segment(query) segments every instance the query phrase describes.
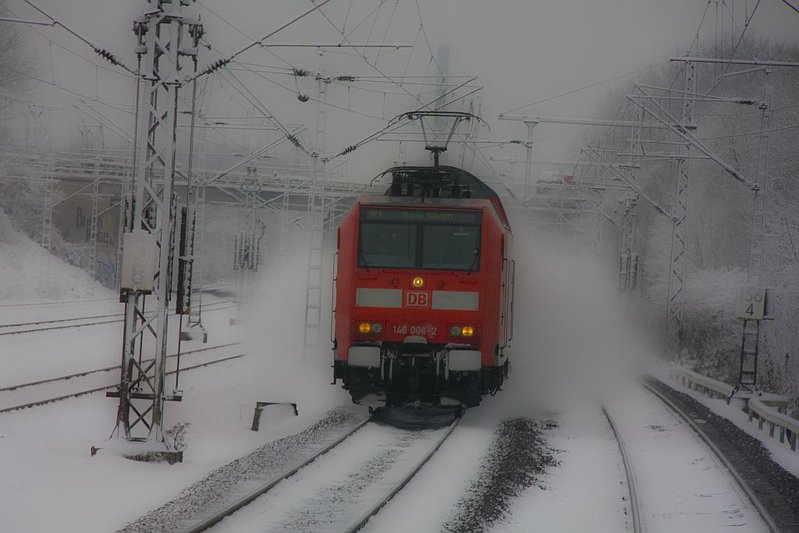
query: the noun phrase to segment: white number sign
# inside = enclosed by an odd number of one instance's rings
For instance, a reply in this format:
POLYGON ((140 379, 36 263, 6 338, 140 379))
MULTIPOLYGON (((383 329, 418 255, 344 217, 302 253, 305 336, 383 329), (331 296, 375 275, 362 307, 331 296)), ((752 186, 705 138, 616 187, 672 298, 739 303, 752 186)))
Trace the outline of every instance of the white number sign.
POLYGON ((736 318, 747 319, 760 320, 764 318, 765 304, 765 298, 766 290, 763 288, 755 288, 749 287, 739 289, 736 296, 735 303, 735 314, 736 318))

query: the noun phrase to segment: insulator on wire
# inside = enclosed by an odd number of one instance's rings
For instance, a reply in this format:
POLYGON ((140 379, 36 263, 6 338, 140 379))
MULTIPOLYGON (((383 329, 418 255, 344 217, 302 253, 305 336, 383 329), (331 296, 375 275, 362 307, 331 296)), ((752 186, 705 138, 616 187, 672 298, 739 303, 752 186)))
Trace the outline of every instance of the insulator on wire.
POLYGON ((231 61, 228 57, 223 59, 220 59, 215 62, 205 69, 201 74, 208 74, 212 73, 221 68, 227 65, 231 61))
POLYGON ((302 148, 302 146, 298 138, 293 134, 288 134, 286 137, 292 144, 298 148, 302 148))
POLYGON ((339 154, 342 155, 346 155, 352 152, 357 149, 357 145, 351 145, 347 147, 339 154))
POLYGON ((104 49, 94 47, 94 51, 99 55, 114 65, 124 67, 124 65, 110 52, 104 49))
POLYGON ((338 81, 345 82, 354 82, 355 80, 355 76, 349 75, 341 75, 334 78, 338 81))

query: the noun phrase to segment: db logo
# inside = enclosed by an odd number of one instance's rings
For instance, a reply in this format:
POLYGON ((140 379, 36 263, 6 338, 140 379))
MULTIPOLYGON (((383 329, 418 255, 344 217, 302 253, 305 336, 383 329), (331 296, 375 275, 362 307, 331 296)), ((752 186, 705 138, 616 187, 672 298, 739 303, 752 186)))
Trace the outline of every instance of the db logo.
POLYGON ((429 293, 426 291, 406 291, 405 306, 408 307, 429 307, 429 293))

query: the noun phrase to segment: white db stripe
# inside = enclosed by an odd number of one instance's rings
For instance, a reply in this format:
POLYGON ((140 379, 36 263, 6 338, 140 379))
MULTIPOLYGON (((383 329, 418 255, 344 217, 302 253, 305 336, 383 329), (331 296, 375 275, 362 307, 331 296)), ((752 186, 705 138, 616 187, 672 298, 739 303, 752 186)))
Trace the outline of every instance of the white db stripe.
POLYGON ((479 308, 479 292, 449 291, 432 291, 432 309, 447 310, 454 310, 477 311, 479 308))
POLYGON ((402 308, 402 289, 384 289, 362 288, 356 288, 356 306, 361 307, 402 308))

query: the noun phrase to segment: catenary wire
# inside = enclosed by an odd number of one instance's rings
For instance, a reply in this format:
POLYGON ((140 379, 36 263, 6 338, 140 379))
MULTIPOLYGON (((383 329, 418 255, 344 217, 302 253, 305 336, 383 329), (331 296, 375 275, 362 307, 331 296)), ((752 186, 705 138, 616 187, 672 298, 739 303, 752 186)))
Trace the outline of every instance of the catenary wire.
POLYGON ((509 114, 525 108, 566 96, 603 84, 630 76, 669 63, 666 61, 661 61, 639 69, 586 85, 576 89, 557 94, 514 108, 507 110, 502 114, 509 114))
POLYGON ((116 56, 107 50, 99 47, 84 37, 62 22, 58 20, 46 12, 30 0, 21 0, 51 20, 56 25, 58 25, 93 49, 93 51, 111 63, 122 68, 131 74, 136 75, 136 73, 119 60, 116 56))

